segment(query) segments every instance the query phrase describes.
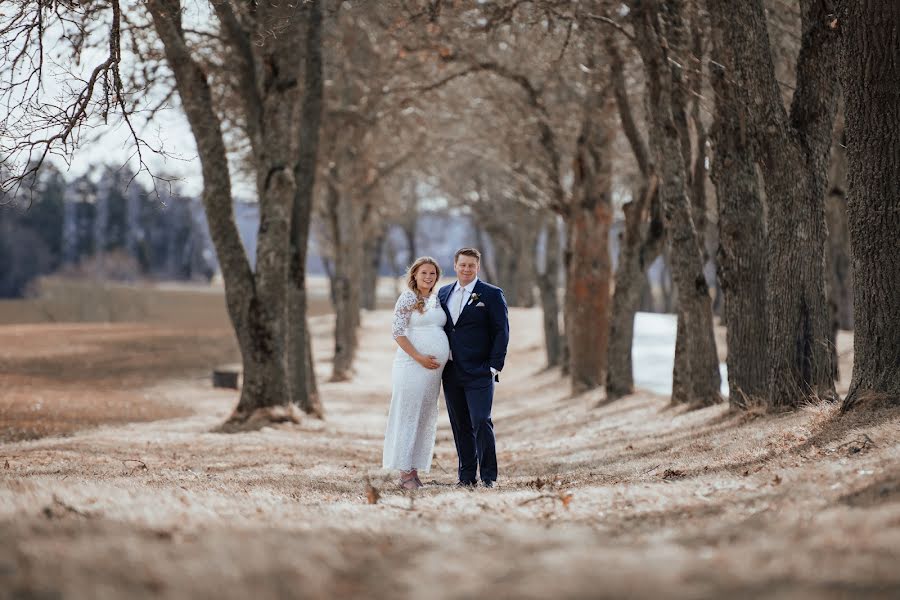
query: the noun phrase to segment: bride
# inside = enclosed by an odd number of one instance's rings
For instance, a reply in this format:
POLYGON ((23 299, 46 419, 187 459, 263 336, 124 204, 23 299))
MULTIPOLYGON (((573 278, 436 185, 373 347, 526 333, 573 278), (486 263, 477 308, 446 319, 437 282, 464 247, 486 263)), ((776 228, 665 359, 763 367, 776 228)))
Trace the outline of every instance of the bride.
POLYGON ((449 343, 443 328, 446 321, 446 314, 438 300, 435 286, 442 272, 435 259, 421 256, 408 269, 406 281, 408 289, 400 295, 395 306, 392 329, 393 336, 399 347, 393 363, 392 376, 393 388, 383 452, 383 468, 400 470, 400 488, 415 489, 423 486, 418 476, 418 470, 430 471, 435 441, 438 403, 442 372, 449 356, 449 343))

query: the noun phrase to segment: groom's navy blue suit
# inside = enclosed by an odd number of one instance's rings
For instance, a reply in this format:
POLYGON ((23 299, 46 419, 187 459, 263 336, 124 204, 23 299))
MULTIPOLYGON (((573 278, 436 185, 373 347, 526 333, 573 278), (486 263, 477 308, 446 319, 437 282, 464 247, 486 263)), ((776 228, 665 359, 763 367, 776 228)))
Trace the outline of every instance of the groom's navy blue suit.
POLYGON ((508 309, 501 289, 478 280, 454 325, 448 302, 458 282, 445 286, 439 290, 438 297, 447 315, 446 330, 452 357, 443 371, 442 381, 450 421, 459 459, 459 482, 475 484, 477 469, 483 482, 495 482, 498 473, 494 434, 491 413, 495 378, 491 370, 501 371, 504 365, 509 337, 508 309))

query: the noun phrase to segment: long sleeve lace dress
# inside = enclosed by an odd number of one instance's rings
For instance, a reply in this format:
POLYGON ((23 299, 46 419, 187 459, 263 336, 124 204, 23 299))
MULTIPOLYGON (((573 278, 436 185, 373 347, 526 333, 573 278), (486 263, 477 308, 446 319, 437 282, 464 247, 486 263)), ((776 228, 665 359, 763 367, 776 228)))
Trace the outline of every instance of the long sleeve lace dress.
POLYGON ((424 312, 420 312, 416 307, 417 297, 412 291, 406 290, 399 298, 395 307, 392 329, 393 337, 405 336, 420 354, 435 356, 440 365, 437 369, 429 370, 419 364, 401 348, 397 349, 392 370, 392 397, 389 412, 383 454, 383 467, 389 469, 430 471, 435 440, 442 371, 449 357, 449 344, 443 328, 446 321, 446 315, 439 303, 436 292, 425 300, 424 312))

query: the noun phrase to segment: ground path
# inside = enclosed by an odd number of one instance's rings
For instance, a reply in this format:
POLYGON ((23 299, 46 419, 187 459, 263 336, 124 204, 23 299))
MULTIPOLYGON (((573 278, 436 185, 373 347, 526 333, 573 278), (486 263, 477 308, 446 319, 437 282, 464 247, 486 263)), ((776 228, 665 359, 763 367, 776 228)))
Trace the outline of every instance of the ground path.
MULTIPOLYGON (((434 470, 422 478, 430 485, 416 494, 401 493, 379 468, 393 352, 387 311, 365 314, 357 375, 353 382, 321 384, 328 418, 237 434, 211 433, 236 404, 234 392, 210 389, 204 376, 159 377, 136 390, 148 405, 168 407, 152 421, 108 424, 58 437, 0 442, 0 598, 254 598, 363 596, 465 598, 486 594, 496 597, 769 597, 896 597, 900 588, 900 423, 895 412, 836 422, 832 407, 814 407, 794 414, 766 417, 729 414, 725 406, 690 412, 669 408, 667 398, 645 392, 603 407, 597 394, 571 398, 555 372, 541 372, 540 313, 536 310, 512 310, 512 350, 494 404, 502 485, 497 490, 455 490, 455 456, 444 409, 441 413, 434 470), (380 493, 377 503, 369 504, 366 480, 380 493)), ((146 360, 175 361, 209 338, 195 337, 194 348, 181 337, 172 348, 153 327, 128 333, 146 341, 146 360)), ((327 376, 331 318, 315 317, 313 325, 319 375, 327 376)), ((14 372, 2 376, 34 391, 42 385, 22 350, 14 372)), ((96 334, 94 359, 117 365, 116 352, 140 363, 142 352, 128 353, 96 334)), ((127 393, 108 381, 99 392, 127 393)), ((94 390, 95 382, 85 378, 79 389, 94 390)), ((16 332, 0 327, 0 341, 16 332)), ((106 328, 112 340, 120 333, 116 326, 106 328)))

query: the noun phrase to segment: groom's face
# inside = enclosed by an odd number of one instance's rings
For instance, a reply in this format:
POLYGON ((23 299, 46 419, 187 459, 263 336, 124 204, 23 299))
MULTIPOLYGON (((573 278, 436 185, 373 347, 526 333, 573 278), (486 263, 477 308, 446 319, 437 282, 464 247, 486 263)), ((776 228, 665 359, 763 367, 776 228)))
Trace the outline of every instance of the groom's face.
POLYGON ((472 282, 477 276, 479 268, 479 261, 474 257, 462 254, 457 257, 454 268, 461 286, 465 286, 472 282))

